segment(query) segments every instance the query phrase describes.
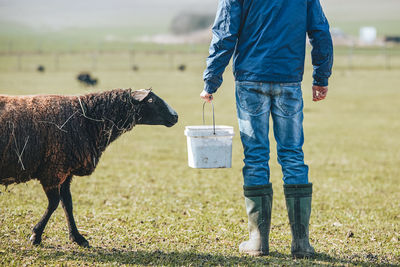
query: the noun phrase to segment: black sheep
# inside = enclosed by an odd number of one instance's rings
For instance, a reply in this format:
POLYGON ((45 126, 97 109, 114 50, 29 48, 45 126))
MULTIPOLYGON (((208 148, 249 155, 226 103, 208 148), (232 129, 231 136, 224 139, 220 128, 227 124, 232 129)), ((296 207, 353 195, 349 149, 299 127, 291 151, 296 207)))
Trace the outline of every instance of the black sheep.
POLYGON ((184 71, 186 70, 186 65, 182 64, 178 66, 178 70, 183 72, 184 71))
POLYGON ((43 216, 33 229, 33 233, 30 239, 33 244, 40 244, 43 231, 50 217, 58 206, 60 199, 68 221, 70 239, 82 246, 89 246, 88 242, 78 231, 73 217, 70 184, 73 176, 83 176, 91 174, 95 169, 103 152, 109 144, 125 132, 131 130, 136 124, 140 124, 173 126, 178 121, 178 115, 170 106, 150 90, 115 89, 115 90, 78 96, 43 95, 31 96, 12 96, 0 95, 0 185, 7 185, 15 183, 20 183, 35 179, 39 180, 48 198, 48 206, 43 216))
POLYGON ((88 85, 95 86, 97 84, 98 80, 97 78, 93 78, 89 73, 87 73, 83 72, 85 73, 81 73, 77 76, 77 80, 84 84, 90 86, 88 85))
POLYGON ((37 71, 40 72, 44 72, 45 71, 45 67, 43 65, 39 65, 37 68, 37 71))

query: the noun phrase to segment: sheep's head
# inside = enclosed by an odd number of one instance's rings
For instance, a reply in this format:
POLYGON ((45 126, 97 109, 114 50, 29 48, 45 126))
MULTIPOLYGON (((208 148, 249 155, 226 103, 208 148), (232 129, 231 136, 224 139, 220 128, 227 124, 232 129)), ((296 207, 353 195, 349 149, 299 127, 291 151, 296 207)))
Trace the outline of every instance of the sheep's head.
POLYGON ((139 102, 136 117, 136 124, 157 125, 162 125, 170 127, 176 124, 178 120, 178 115, 175 110, 170 107, 164 100, 159 97, 149 89, 140 89, 142 90, 133 91, 132 96, 134 100, 139 102))

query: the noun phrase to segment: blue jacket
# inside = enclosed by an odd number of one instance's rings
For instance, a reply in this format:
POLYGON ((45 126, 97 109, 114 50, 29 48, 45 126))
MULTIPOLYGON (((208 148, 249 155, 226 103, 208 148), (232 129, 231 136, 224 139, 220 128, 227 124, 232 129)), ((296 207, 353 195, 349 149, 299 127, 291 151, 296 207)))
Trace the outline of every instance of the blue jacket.
POLYGON ((324 14, 319 0, 219 0, 218 10, 213 28, 213 38, 211 42, 207 63, 207 67, 204 73, 205 89, 208 93, 214 93, 220 86, 222 82, 222 75, 233 54, 233 68, 235 79, 239 81, 280 82, 301 82, 303 77, 306 46, 306 33, 308 34, 312 48, 311 55, 314 68, 314 85, 327 86, 333 62, 333 47, 328 22, 324 14))

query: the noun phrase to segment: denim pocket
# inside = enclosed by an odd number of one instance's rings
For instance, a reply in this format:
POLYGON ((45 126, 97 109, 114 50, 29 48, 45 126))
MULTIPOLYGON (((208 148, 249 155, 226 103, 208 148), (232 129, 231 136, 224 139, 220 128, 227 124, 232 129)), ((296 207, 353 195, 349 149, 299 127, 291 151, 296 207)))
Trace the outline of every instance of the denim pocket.
POLYGON ((261 87, 260 83, 254 82, 249 82, 245 81, 247 82, 236 82, 236 87, 237 99, 239 107, 253 115, 255 115, 260 112, 261 109, 263 105, 263 101, 261 87))
POLYGON ((292 116, 300 111, 303 107, 303 100, 302 96, 301 83, 282 83, 281 85, 280 83, 281 89, 281 93, 279 96, 278 100, 278 104, 282 112, 287 116, 292 116))

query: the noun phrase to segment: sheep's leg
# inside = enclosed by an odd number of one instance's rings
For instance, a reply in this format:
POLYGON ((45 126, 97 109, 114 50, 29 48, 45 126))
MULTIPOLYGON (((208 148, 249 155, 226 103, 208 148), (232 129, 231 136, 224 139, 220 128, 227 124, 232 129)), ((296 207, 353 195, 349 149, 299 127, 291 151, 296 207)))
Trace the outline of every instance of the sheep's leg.
POLYGON ((69 237, 71 241, 75 242, 79 245, 83 247, 89 247, 89 243, 88 242, 79 232, 76 226, 76 225, 73 214, 73 210, 72 199, 70 189, 70 185, 72 176, 69 176, 64 182, 61 186, 60 190, 61 202, 67 219, 69 231, 69 237))
POLYGON ((41 237, 47 223, 53 213, 57 208, 60 200, 60 188, 58 187, 54 187, 49 189, 44 188, 44 190, 48 199, 48 206, 44 214, 40 220, 34 227, 32 236, 30 237, 30 241, 31 241, 33 245, 39 245, 41 242, 41 237))

